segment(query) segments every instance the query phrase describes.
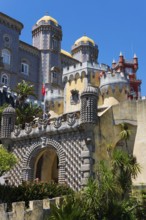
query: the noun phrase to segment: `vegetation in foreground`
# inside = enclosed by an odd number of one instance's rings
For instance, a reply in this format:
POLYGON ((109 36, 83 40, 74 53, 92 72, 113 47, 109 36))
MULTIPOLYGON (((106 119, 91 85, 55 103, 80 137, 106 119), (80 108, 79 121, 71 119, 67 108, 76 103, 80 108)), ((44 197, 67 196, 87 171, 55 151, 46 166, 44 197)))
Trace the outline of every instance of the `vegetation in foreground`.
POLYGON ((142 220, 146 219, 146 215, 145 206, 146 203, 145 198, 146 192, 142 192, 143 196, 135 197, 132 193, 132 184, 131 179, 136 177, 140 170, 139 164, 137 164, 135 157, 124 152, 120 150, 113 150, 110 155, 109 161, 102 161, 98 164, 97 173, 96 179, 90 179, 87 185, 81 192, 75 193, 65 198, 63 202, 58 206, 52 205, 52 209, 51 216, 47 219, 52 220, 142 220))
POLYGON ((7 151, 8 150, 4 148, 2 144, 0 144, 0 176, 1 176, 6 172, 7 172, 15 166, 17 162, 17 160, 16 156, 12 153, 7 151))
POLYGON ((11 207, 11 202, 25 201, 26 207, 28 207, 29 203, 29 201, 36 200, 41 200, 47 198, 51 198, 63 196, 72 194, 73 192, 68 186, 59 184, 52 182, 47 183, 39 182, 24 182, 24 183, 18 186, 2 185, 0 185, 0 203, 7 203, 9 208, 11 207))

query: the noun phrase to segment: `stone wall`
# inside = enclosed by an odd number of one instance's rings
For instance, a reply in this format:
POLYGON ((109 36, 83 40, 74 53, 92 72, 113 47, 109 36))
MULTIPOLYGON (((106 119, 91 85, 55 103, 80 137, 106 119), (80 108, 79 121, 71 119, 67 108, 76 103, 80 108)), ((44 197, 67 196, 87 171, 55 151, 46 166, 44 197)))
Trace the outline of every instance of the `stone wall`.
POLYGON ((137 103, 137 131, 135 139, 134 148, 134 154, 137 158, 137 162, 140 164, 141 168, 141 172, 138 176, 134 182, 134 185, 141 185, 146 186, 146 151, 146 100, 139 100, 137 103))
POLYGON ((55 198, 51 199, 38 200, 32 201, 29 202, 29 208, 26 208, 25 206, 25 202, 20 202, 12 203, 12 211, 8 212, 7 211, 7 204, 0 204, 0 220, 45 220, 45 219, 47 220, 51 210, 50 209, 50 204, 59 204, 61 200, 60 196, 55 198))

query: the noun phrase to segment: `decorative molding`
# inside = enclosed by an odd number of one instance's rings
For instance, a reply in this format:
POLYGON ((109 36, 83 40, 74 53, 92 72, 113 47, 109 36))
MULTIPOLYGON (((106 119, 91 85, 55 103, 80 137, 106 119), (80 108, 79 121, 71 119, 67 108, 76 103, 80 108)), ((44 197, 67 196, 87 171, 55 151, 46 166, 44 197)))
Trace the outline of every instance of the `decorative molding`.
POLYGON ((68 114, 67 115, 67 123, 69 126, 73 126, 74 125, 76 121, 76 117, 75 113, 70 113, 68 114))
POLYGON ((61 128, 62 122, 62 117, 57 117, 59 118, 56 118, 54 124, 54 126, 57 130, 60 126, 61 128))

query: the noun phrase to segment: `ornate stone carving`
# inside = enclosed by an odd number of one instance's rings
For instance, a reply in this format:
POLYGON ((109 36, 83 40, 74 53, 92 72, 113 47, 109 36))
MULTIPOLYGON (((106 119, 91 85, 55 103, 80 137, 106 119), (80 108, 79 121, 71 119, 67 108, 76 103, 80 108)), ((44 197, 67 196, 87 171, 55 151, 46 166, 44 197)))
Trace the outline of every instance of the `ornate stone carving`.
POLYGON ((76 115, 73 113, 69 113, 71 114, 67 114, 67 123, 69 126, 73 126, 75 124, 76 120, 76 115))
POLYGON ((62 122, 62 118, 61 117, 57 117, 59 118, 56 118, 54 123, 54 127, 57 129, 61 126, 62 122))
POLYGON ((30 123, 25 123, 25 133, 27 134, 31 133, 32 129, 32 124, 30 123))
POLYGON ((41 129, 45 129, 47 127, 49 120, 50 119, 39 119, 38 122, 38 128, 41 129))
POLYGON ((14 134, 15 136, 19 136, 21 129, 21 125, 15 125, 14 128, 14 134))
POLYGON ((42 147, 45 147, 46 146, 47 138, 45 137, 41 137, 42 145, 42 147))

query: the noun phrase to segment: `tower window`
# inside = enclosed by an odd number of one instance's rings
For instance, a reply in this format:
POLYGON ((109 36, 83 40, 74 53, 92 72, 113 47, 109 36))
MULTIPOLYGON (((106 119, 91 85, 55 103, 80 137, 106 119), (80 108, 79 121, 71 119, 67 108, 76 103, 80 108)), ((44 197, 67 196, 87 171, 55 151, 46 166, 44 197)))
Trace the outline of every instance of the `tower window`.
POLYGON ((1 78, 1 83, 5 85, 8 85, 8 76, 5 74, 3 74, 1 78))
POLYGON ((25 74, 26 75, 30 74, 29 73, 29 65, 26 63, 22 62, 21 65, 21 73, 25 74))
POLYGON ((79 99, 79 91, 75 89, 73 90, 71 90, 70 104, 71 103, 73 105, 78 104, 80 100, 79 99))
POLYGON ((55 39, 53 39, 52 43, 52 47, 53 49, 57 49, 58 47, 58 41, 55 39))
POLYGON ((9 50, 5 49, 2 50, 3 63, 6 64, 10 65, 11 55, 9 50))

